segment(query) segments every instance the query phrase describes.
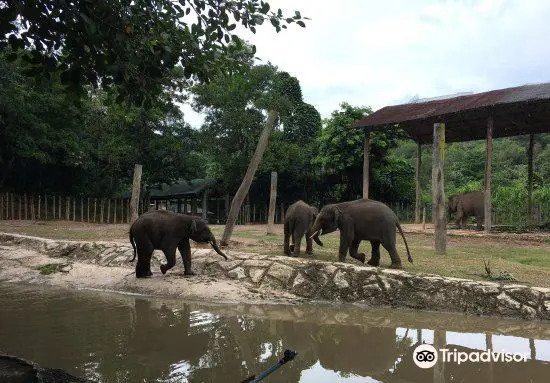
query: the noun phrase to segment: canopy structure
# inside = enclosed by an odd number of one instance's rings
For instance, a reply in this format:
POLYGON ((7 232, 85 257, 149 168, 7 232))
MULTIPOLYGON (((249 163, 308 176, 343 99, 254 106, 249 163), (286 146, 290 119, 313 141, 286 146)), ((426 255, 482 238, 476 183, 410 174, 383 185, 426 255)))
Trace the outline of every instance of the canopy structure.
POLYGON ((385 129, 391 126, 397 126, 407 132, 411 138, 417 142, 416 185, 416 222, 419 222, 420 202, 420 187, 419 170, 421 162, 421 144, 433 144, 434 152, 432 171, 433 214, 436 230, 436 252, 445 253, 446 224, 444 211, 443 172, 445 142, 458 142, 485 139, 487 143, 486 150, 485 179, 485 230, 491 230, 491 151, 493 138, 506 137, 529 134, 530 140, 528 155, 528 215, 531 217, 534 133, 550 132, 550 82, 495 90, 475 94, 456 96, 445 96, 427 100, 421 100, 399 105, 384 107, 352 124, 350 128, 361 128, 365 130, 364 151, 363 197, 368 198, 370 132, 385 129))

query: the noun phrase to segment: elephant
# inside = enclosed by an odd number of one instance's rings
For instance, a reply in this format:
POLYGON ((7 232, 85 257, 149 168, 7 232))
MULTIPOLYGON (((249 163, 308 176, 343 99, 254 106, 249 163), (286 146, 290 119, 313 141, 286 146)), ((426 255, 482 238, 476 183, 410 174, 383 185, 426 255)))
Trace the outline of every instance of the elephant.
MULTIPOLYGON (((287 210, 284 222, 284 255, 292 255, 296 257, 300 256, 300 246, 303 235, 306 235, 306 253, 311 255, 313 251, 311 235, 312 231, 311 230, 313 223, 318 213, 318 209, 309 205, 303 201, 299 200, 290 206, 287 210), (290 236, 292 236, 292 244, 289 245, 290 236)), ((317 238, 313 239, 321 246, 323 246, 322 242, 317 238)))
POLYGON ((313 233, 312 238, 333 232, 339 228, 340 232, 339 261, 344 262, 348 251, 351 257, 365 263, 365 253, 357 253, 359 245, 362 240, 367 240, 371 242, 372 253, 370 259, 367 263, 372 266, 379 266, 380 260, 380 243, 389 252, 391 259, 391 268, 401 268, 402 264, 396 248, 396 226, 400 233, 405 244, 409 262, 413 262, 405 236, 394 212, 384 203, 369 199, 357 200, 327 205, 322 208, 315 221, 312 229, 313 233))
POLYGON ((155 249, 162 250, 166 257, 168 263, 160 265, 160 270, 164 274, 175 265, 175 258, 176 248, 179 249, 183 262, 185 275, 194 275, 191 266, 191 255, 189 239, 199 243, 210 243, 214 250, 227 260, 227 256, 219 249, 215 238, 205 221, 201 219, 187 215, 166 210, 154 210, 142 214, 131 226, 129 233, 129 238, 133 248, 134 256, 130 262, 134 261, 137 253, 138 260, 136 266, 136 278, 142 278, 152 276, 150 265, 152 254, 155 249))
POLYGON ((448 200, 448 205, 449 221, 451 218, 451 213, 456 213, 455 221, 458 228, 462 228, 465 227, 466 221, 469 216, 476 216, 477 230, 482 230, 482 226, 484 219, 484 192, 480 191, 475 191, 466 193, 450 196, 448 200))

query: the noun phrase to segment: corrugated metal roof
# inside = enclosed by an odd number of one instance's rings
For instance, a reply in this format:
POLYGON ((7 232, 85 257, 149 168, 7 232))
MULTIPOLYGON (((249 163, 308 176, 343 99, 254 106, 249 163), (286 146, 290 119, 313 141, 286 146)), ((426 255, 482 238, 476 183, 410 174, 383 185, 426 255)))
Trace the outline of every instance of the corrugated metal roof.
POLYGON ((445 117, 450 117, 454 114, 493 107, 499 105, 519 103, 525 103, 544 100, 550 100, 550 83, 542 83, 544 84, 527 85, 450 98, 441 100, 436 100, 424 102, 417 102, 384 107, 375 112, 352 124, 351 128, 369 128, 404 123, 411 121, 418 121, 440 117, 444 123, 445 117))

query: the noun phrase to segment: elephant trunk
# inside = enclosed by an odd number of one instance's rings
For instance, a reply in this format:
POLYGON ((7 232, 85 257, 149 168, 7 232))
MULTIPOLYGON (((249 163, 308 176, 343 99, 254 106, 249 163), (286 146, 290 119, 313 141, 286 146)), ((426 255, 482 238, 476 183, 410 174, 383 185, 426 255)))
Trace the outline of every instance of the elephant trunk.
POLYGON ((220 250, 214 237, 213 235, 210 241, 210 243, 213 249, 226 260, 228 260, 227 256, 220 250))
POLYGON ((320 246, 323 246, 323 244, 321 240, 319 239, 319 235, 323 234, 322 233, 322 228, 320 229, 315 231, 310 237, 312 239, 320 246))

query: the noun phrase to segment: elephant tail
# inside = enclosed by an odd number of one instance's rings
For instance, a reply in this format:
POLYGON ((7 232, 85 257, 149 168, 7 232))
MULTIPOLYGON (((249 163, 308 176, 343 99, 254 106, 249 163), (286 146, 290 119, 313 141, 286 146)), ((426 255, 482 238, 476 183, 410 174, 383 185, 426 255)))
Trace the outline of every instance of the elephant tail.
POLYGON ((132 243, 133 251, 133 258, 128 262, 133 262, 135 260, 136 256, 136 246, 134 242, 134 237, 132 233, 132 231, 130 228, 129 234, 129 238, 131 245, 132 243))
POLYGON ((396 225, 404 241, 408 257, 408 261, 412 263, 413 261, 413 259, 410 253, 409 247, 403 232, 400 224, 398 223, 400 222, 396 222, 396 225))

